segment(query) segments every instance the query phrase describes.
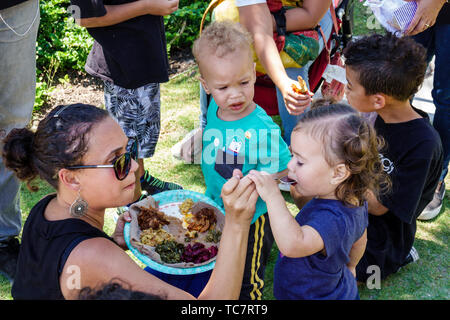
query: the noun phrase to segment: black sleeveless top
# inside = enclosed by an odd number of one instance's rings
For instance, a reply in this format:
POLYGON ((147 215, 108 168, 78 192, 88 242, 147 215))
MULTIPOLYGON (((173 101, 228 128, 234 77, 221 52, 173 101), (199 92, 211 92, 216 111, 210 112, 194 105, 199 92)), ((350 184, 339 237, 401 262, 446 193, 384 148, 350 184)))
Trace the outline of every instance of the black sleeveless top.
POLYGON ((83 240, 98 237, 103 237, 113 241, 107 234, 82 220, 73 218, 55 221, 49 221, 45 219, 44 214, 46 207, 51 200, 56 197, 56 194, 52 194, 45 197, 36 204, 32 209, 28 217, 24 226, 15 279, 11 293, 14 299, 49 299, 54 300, 65 299, 61 291, 59 278, 65 263, 72 249, 83 240))

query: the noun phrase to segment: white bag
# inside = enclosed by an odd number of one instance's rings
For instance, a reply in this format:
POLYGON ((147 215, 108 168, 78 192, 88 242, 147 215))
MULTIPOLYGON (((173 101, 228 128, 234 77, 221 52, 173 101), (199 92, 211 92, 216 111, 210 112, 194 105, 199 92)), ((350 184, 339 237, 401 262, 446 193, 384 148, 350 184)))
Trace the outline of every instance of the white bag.
POLYGON ((417 9, 417 2, 415 1, 408 2, 401 0, 367 0, 363 5, 370 7, 375 16, 382 26, 388 31, 397 35, 401 37, 408 27, 414 17, 415 13, 417 9))

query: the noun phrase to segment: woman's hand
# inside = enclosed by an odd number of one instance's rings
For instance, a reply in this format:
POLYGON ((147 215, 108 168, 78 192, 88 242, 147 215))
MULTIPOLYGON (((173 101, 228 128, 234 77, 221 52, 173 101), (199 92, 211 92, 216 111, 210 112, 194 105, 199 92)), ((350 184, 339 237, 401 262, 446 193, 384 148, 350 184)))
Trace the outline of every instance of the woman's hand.
POLYGON ((256 189, 258 193, 262 200, 266 202, 271 199, 276 195, 280 194, 280 191, 278 187, 277 180, 275 180, 273 176, 265 172, 260 172, 252 169, 246 177, 255 183, 256 189))
POLYGON ((179 1, 180 0, 139 0, 145 2, 146 7, 149 14, 163 16, 169 15, 178 9, 179 1))
POLYGON ((126 222, 131 222, 131 216, 128 210, 119 216, 119 217, 117 221, 115 230, 112 236, 113 240, 115 241, 117 245, 121 247, 122 249, 127 250, 128 248, 125 241, 124 236, 124 231, 123 233, 124 227, 126 222))
POLYGON ((244 178, 242 172, 239 170, 235 169, 233 173, 233 177, 228 180, 224 185, 221 192, 221 196, 223 201, 226 214, 225 216, 231 219, 238 224, 248 227, 249 226, 255 212, 256 204, 258 197, 255 186, 249 178, 244 178))
POLYGON ((292 88, 293 85, 299 87, 299 83, 289 78, 287 78, 283 81, 283 85, 279 88, 283 97, 287 111, 292 115, 298 115, 304 112, 307 107, 311 105, 311 98, 313 94, 309 92, 306 94, 299 94, 295 92, 292 88))
MULTIPOLYGON (((438 14, 445 2, 445 0, 417 0, 417 4, 418 6, 414 17, 409 26, 405 32, 405 36, 406 35, 412 36, 422 32, 431 27, 435 24, 438 14)), ((413 1, 411 0, 404 0, 407 1, 413 1)))

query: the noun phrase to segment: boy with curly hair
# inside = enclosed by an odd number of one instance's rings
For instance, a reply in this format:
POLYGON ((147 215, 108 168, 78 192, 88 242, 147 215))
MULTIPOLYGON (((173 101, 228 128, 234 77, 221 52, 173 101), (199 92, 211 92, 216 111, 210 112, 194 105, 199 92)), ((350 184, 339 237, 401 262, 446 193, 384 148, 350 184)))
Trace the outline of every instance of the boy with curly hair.
MULTIPOLYGON (((290 152, 282 137, 280 128, 263 109, 253 101, 256 76, 251 47, 252 39, 250 35, 240 24, 226 21, 211 23, 195 42, 193 48, 193 54, 198 64, 201 75, 200 81, 206 92, 212 95, 207 114, 207 124, 203 132, 202 169, 206 186, 206 194, 222 206, 220 191, 223 185, 233 174, 234 170, 239 169, 244 176, 252 170, 264 171, 277 180, 287 174, 287 165, 291 158, 290 152)), ((256 204, 256 211, 251 225, 244 276, 240 299, 261 299, 264 282, 264 271, 274 239, 270 227, 266 204, 260 197, 256 204)))
POLYGON ((368 195, 369 214, 368 239, 366 250, 356 269, 357 281, 366 281, 370 275, 373 266, 378 266, 382 280, 390 274, 397 272, 401 267, 418 259, 418 254, 413 245, 416 232, 416 219, 425 207, 432 199, 440 176, 443 159, 442 145, 438 134, 431 125, 427 114, 411 105, 410 99, 418 90, 423 81, 426 69, 426 50, 409 38, 398 38, 390 33, 386 35, 371 35, 349 44, 345 51, 347 80, 346 95, 349 103, 360 112, 375 113, 374 126, 378 135, 384 138, 386 145, 379 155, 384 169, 392 181, 392 191, 377 198, 372 194, 368 195))

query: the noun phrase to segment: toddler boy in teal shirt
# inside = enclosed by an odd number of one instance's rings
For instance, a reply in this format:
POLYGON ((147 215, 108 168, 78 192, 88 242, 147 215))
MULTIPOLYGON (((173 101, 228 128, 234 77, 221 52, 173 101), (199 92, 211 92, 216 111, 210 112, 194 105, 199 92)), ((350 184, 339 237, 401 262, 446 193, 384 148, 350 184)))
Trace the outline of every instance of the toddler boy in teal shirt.
MULTIPOLYGON (((203 31, 199 39, 194 43, 193 52, 201 74, 200 80, 206 92, 213 97, 207 111, 207 124, 203 132, 202 169, 205 178, 206 194, 220 205, 224 206, 220 195, 223 184, 231 177, 234 169, 239 169, 245 175, 251 170, 265 171, 277 179, 287 174, 287 165, 291 158, 290 152, 282 137, 280 129, 260 106, 256 105, 253 100, 256 76, 251 47, 252 39, 248 32, 236 22, 214 22, 203 31)), ((262 199, 258 199, 249 237, 245 270, 240 299, 245 300, 261 299, 265 268, 273 242, 266 206, 262 199)))

